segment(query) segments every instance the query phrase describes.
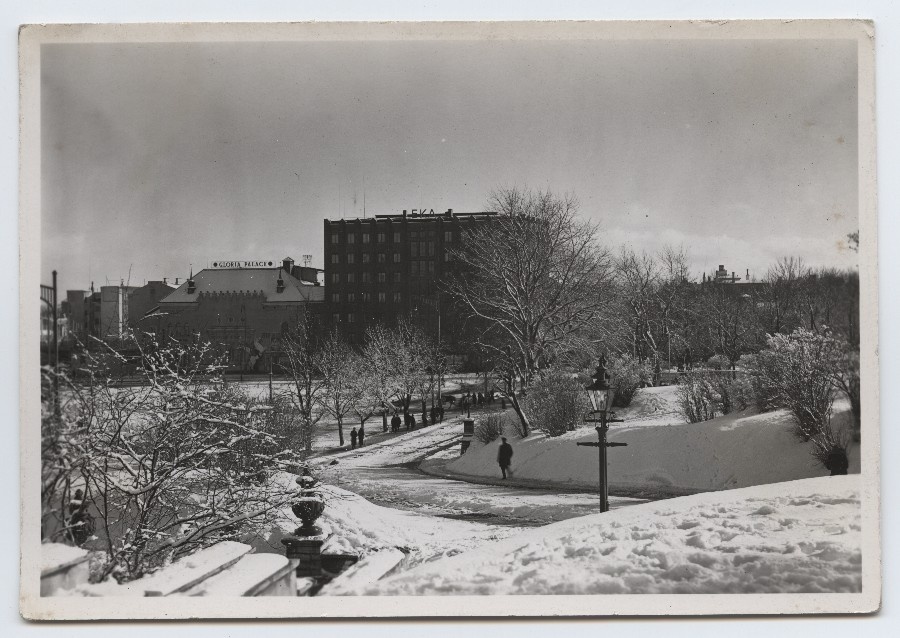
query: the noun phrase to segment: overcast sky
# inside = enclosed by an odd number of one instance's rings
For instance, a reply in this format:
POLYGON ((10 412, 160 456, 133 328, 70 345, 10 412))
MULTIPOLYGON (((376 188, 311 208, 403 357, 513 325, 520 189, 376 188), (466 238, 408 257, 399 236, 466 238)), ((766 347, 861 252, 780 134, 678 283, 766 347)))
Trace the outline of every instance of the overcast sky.
POLYGON ((856 43, 852 41, 423 42, 95 45, 90 43, 42 46, 42 282, 57 268, 62 289, 118 282, 181 277, 218 259, 277 259, 312 254, 314 265, 323 266, 323 219, 362 216, 364 195, 369 216, 414 208, 482 210, 492 188, 512 186, 539 187, 577 195, 584 215, 601 222, 603 242, 655 252, 665 243, 684 245, 698 274, 719 265, 760 276, 781 255, 799 255, 812 265, 853 266, 857 256, 841 247, 846 234, 858 229, 856 43))

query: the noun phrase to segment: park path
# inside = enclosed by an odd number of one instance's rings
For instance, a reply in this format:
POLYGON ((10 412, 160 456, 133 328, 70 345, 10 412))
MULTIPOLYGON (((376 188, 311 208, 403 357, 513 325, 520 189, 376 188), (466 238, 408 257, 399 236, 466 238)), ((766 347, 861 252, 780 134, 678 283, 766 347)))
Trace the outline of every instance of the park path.
MULTIPOLYGON (((520 483, 483 480, 472 482, 462 477, 440 475, 440 468, 458 455, 462 424, 461 416, 451 416, 443 423, 398 434, 368 437, 371 444, 363 448, 319 456, 313 461, 321 480, 358 494, 378 505, 440 517, 482 522, 486 524, 531 527, 598 512, 598 498, 596 492, 520 483)), ((613 509, 644 502, 639 499, 611 497, 610 504, 613 509)))

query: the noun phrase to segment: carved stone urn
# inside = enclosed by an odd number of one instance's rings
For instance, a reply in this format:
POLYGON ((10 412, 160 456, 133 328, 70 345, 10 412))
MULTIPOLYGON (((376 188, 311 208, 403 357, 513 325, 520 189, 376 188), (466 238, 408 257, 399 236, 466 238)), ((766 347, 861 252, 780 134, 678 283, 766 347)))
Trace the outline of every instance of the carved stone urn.
POLYGON ((296 479, 296 483, 301 487, 296 500, 292 505, 292 511, 300 520, 302 524, 293 532, 295 536, 304 537, 317 536, 323 532, 314 522, 321 516, 325 508, 324 498, 318 488, 320 484, 318 480, 310 475, 309 469, 303 469, 303 475, 296 479))

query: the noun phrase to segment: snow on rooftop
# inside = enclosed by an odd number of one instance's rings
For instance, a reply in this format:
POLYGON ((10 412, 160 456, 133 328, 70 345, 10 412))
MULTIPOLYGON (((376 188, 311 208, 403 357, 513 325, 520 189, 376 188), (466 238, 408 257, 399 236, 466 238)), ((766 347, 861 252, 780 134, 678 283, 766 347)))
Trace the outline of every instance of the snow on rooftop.
POLYGON ((45 543, 41 545, 40 559, 41 557, 41 572, 45 573, 53 571, 68 564, 79 560, 87 556, 88 552, 83 549, 59 543, 45 543))

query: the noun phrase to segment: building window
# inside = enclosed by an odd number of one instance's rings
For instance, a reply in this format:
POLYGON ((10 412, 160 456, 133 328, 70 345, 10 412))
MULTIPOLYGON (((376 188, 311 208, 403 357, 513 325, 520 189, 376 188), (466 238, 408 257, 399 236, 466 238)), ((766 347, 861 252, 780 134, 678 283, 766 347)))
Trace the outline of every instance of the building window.
POLYGON ((335 284, 340 283, 340 274, 338 273, 332 273, 331 276, 331 283, 335 284))
POLYGON ((347 263, 350 264, 354 264, 355 262, 355 255, 351 253, 347 255, 347 263))
POLYGON ((369 272, 363 272, 361 275, 361 279, 362 283, 371 283, 371 273, 369 272))
POLYGON ((380 243, 384 243, 386 240, 386 235, 384 232, 381 232, 377 233, 377 242, 380 243))
POLYGON ((386 255, 383 253, 378 253, 377 258, 377 263, 385 263, 386 261, 386 255))
POLYGON ((396 303, 400 303, 401 301, 401 293, 399 292, 394 292, 393 295, 393 302, 396 303))
POLYGON ((413 277, 418 276, 419 272, 419 266, 420 262, 416 261, 412 261, 411 264, 411 273, 413 277))
POLYGON ((332 293, 331 296, 331 302, 334 303, 340 303, 340 293, 332 293))
POLYGON ((444 263, 452 261, 451 260, 451 253, 447 252, 445 252, 443 256, 444 263))
POLYGON ((365 303, 370 303, 371 301, 371 294, 367 292, 363 292, 365 293, 361 293, 362 301, 365 303))
POLYGON ((379 272, 378 275, 378 283, 385 283, 386 281, 386 273, 384 272, 379 272))
POLYGON ((385 303, 386 301, 386 293, 384 292, 379 292, 378 295, 378 302, 381 303, 385 303))
POLYGON ((400 272, 397 272, 393 273, 393 282, 396 283, 400 283, 401 281, 401 274, 400 272))
POLYGON ((393 235, 393 242, 396 243, 400 243, 401 239, 401 233, 399 232, 394 232, 393 235))
POLYGON ((362 243, 365 244, 369 244, 371 236, 370 233, 363 233, 362 236, 362 243))
POLYGON ((351 292, 347 294, 347 300, 349 303, 353 303, 357 300, 356 299, 355 293, 351 292))
POLYGON ((370 263, 370 259, 371 255, 368 253, 363 253, 362 256, 362 263, 370 263))
POLYGON ((401 257, 400 253, 394 253, 393 256, 393 262, 396 263, 400 263, 401 259, 401 257))
POLYGON ((445 230, 444 233, 444 241, 447 242, 452 242, 453 240, 453 231, 451 230, 445 230))
POLYGON ((347 319, 348 323, 355 323, 356 317, 355 313, 348 313, 347 315, 347 319))
POLYGON ((350 244, 355 244, 355 234, 353 233, 348 233, 347 238, 347 243, 350 244))
POLYGON ((355 283, 355 273, 347 273, 347 275, 346 279, 347 283, 355 283))
POLYGON ((338 264, 340 263, 340 259, 338 254, 332 254, 331 257, 331 263, 334 264, 338 264))
POLYGON ((435 271, 435 263, 432 259, 427 262, 428 272, 429 275, 433 275, 435 271))
POLYGON ((332 318, 333 322, 336 323, 340 323, 340 313, 333 313, 332 318))
POLYGON ((433 241, 428 241, 428 255, 429 257, 433 257, 435 253, 435 242, 433 241))
POLYGON ((337 233, 333 233, 332 235, 331 233, 331 243, 334 244, 338 244, 340 240, 339 236, 337 233))
POLYGON ((412 242, 410 246, 410 255, 413 259, 419 256, 419 252, 418 248, 419 248, 418 242, 412 242))

